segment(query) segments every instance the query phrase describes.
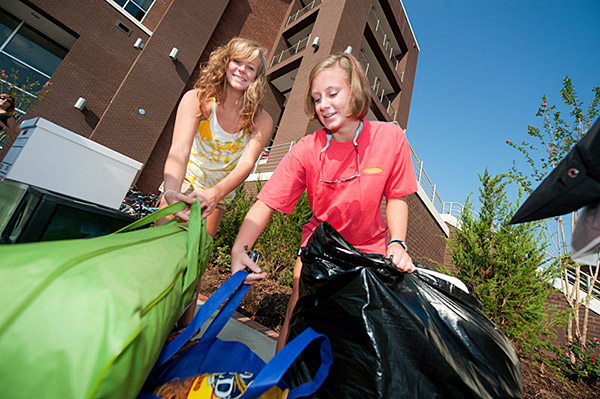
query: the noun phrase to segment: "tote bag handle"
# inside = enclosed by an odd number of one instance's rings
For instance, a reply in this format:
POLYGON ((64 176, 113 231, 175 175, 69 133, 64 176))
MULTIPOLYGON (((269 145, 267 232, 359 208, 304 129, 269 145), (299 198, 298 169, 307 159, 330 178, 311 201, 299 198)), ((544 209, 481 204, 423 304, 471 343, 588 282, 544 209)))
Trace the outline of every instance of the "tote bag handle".
MULTIPOLYGON (((271 359, 256 376, 240 399, 256 399, 281 382, 286 372, 296 359, 307 346, 313 342, 319 342, 321 360, 322 362, 312 381, 305 383, 289 391, 287 398, 292 399, 309 396, 317 391, 327 376, 333 360, 332 356, 331 347, 328 339, 325 335, 317 333, 310 328, 307 328, 271 359)), ((149 392, 141 392, 136 399, 160 399, 160 396, 154 394, 149 392)))
POLYGON ((153 369, 157 369, 161 366, 168 360, 196 334, 201 327, 219 307, 224 304, 223 308, 215 318, 201 339, 205 340, 214 339, 224 326, 242 301, 250 286, 243 284, 244 280, 248 274, 243 271, 238 271, 221 285, 208 299, 200 308, 188 326, 174 339, 164 347, 153 369))
POLYGON ((318 342, 320 348, 321 364, 312 381, 303 384, 289 391, 287 398, 292 399, 299 397, 305 397, 310 395, 317 391, 327 376, 333 360, 331 348, 328 338, 324 335, 316 332, 311 328, 308 328, 294 339, 285 345, 265 366, 257 375, 240 399, 257 399, 271 388, 279 383, 289 368, 307 346, 313 342, 318 342))
MULTIPOLYGON (((306 396, 316 392, 326 378, 333 360, 329 340, 325 335, 317 333, 311 328, 307 328, 272 358, 258 374, 242 397, 244 399, 255 399, 280 382, 288 369, 304 349, 312 342, 319 342, 320 348, 321 364, 312 381, 303 384, 290 391, 288 395, 289 399, 306 396)), ((200 328, 210 317, 213 313, 224 305, 201 338, 202 342, 210 342, 216 340, 217 335, 228 321, 243 299, 251 286, 243 284, 248 272, 238 271, 220 286, 200 308, 190 323, 175 339, 165 346, 154 367, 154 371, 164 364, 197 333, 200 328)), ((152 394, 138 396, 138 398, 157 398, 152 394)))

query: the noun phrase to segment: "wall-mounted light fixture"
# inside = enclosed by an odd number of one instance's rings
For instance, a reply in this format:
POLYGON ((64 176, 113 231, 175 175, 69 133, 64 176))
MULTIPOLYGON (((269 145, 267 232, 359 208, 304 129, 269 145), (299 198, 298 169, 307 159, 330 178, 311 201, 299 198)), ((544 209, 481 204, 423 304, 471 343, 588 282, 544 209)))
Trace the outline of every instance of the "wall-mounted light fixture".
POLYGON ((80 97, 76 102, 74 105, 75 108, 81 111, 83 110, 87 102, 86 98, 80 97))
POLYGON ((312 43, 312 47, 316 50, 318 49, 320 45, 320 41, 319 37, 315 37, 312 43))
POLYGON ((174 61, 176 60, 179 52, 180 51, 176 48, 174 46, 169 54, 169 57, 174 61))
POLYGON ((352 50, 353 50, 351 46, 347 46, 347 47, 344 52, 346 54, 352 54, 352 50))
POLYGON ((138 38, 135 42, 133 46, 135 48, 140 50, 143 49, 144 45, 142 38, 138 38))

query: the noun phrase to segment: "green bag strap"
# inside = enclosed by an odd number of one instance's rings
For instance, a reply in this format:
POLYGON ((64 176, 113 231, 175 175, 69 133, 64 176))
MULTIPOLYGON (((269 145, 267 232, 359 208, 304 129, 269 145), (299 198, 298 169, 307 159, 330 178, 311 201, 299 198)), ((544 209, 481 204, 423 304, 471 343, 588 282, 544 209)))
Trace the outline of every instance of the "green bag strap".
POLYGON ((162 218, 176 213, 184 209, 188 205, 182 201, 177 202, 160 209, 122 228, 114 233, 115 234, 126 232, 148 225, 162 218))
MULTIPOLYGON (((187 224, 181 223, 182 227, 187 227, 188 235, 186 254, 187 269, 184 279, 183 291, 185 292, 190 286, 195 284, 199 271, 198 257, 200 249, 204 249, 208 239, 206 231, 206 219, 201 219, 201 204, 195 201, 190 207, 190 217, 187 224)), ((187 204, 183 201, 179 201, 158 210, 120 229, 112 234, 117 234, 131 231, 150 224, 162 218, 176 213, 186 208, 187 204)), ((175 223, 174 219, 166 223, 175 223)))
POLYGON ((183 292, 186 292, 191 285, 196 285, 197 277, 198 279, 199 267, 198 258, 200 249, 205 249, 204 244, 207 235, 206 228, 206 219, 201 219, 201 204, 198 202, 194 202, 190 208, 190 215, 188 225, 188 234, 186 259, 188 268, 184 278, 183 292))

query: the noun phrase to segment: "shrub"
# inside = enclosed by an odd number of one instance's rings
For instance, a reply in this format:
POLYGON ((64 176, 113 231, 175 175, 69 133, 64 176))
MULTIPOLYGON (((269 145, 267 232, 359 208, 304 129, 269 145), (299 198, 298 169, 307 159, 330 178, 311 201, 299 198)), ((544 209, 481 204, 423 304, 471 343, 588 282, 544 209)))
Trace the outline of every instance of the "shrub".
POLYGON ((548 298, 554 292, 551 283, 555 277, 553 269, 540 267, 545 263, 544 249, 545 244, 536 229, 536 223, 512 225, 507 224, 515 211, 514 207, 506 198, 505 187, 507 183, 503 175, 491 177, 486 170, 481 178, 480 198, 481 208, 478 216, 474 216, 469 199, 461 215, 460 226, 448 241, 448 249, 456 269, 455 275, 467 285, 471 293, 482 302, 484 312, 511 340, 527 351, 534 351, 540 346, 550 348, 550 343, 543 335, 552 335, 549 325, 558 321, 558 316, 555 307, 548 305, 548 298), (549 320, 547 311, 552 314, 549 320))
MULTIPOLYGON (((262 255, 259 262, 262 269, 268 273, 268 278, 274 280, 283 285, 292 286, 293 267, 301 241, 302 227, 310 218, 312 214, 309 207, 306 193, 303 193, 295 207, 293 213, 288 215, 276 211, 253 247, 262 255)), ((249 194, 245 187, 242 185, 236 189, 236 196, 225 212, 214 242, 214 249, 211 262, 223 272, 229 271, 231 265, 230 252, 246 214, 256 200, 249 194)), ((261 190, 261 184, 257 185, 257 191, 261 190)))
POLYGON ((597 348, 600 347, 600 341, 597 337, 584 343, 578 341, 568 342, 563 346, 557 354, 557 362, 560 369, 571 379, 585 382, 591 385, 595 383, 600 377, 600 353, 597 348))

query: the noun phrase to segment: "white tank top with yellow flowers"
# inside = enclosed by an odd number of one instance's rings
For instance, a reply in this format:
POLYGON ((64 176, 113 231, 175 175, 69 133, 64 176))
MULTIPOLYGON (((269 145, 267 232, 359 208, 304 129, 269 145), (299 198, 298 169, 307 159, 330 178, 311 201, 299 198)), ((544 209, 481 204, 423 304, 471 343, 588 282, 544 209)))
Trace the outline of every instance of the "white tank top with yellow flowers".
MULTIPOLYGON (((186 178, 195 189, 209 189, 225 178, 236 166, 243 151, 249 140, 250 135, 248 129, 232 134, 223 130, 217 120, 215 99, 212 99, 212 111, 209 118, 199 123, 193 142, 186 172, 186 178)), ((233 198, 235 193, 231 192, 219 203, 228 204, 233 198)))

